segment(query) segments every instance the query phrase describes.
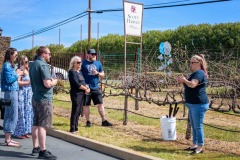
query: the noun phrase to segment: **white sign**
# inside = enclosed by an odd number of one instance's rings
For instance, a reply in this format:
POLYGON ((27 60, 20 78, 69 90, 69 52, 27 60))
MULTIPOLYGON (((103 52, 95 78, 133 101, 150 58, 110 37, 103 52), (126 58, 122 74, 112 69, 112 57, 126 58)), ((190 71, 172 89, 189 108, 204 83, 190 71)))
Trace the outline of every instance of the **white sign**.
POLYGON ((125 31, 125 35, 137 36, 141 37, 142 35, 142 24, 143 10, 143 6, 144 5, 135 3, 131 2, 128 2, 124 1, 124 19, 125 31))

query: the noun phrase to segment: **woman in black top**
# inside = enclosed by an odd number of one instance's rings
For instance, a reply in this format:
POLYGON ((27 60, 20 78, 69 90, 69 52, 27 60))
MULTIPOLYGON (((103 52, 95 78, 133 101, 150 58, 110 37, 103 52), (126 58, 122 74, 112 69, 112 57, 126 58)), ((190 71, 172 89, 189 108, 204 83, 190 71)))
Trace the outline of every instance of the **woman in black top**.
POLYGON ((71 59, 68 73, 70 85, 70 95, 72 103, 71 117, 70 122, 70 132, 73 133, 77 133, 78 131, 78 121, 83 105, 83 98, 85 93, 89 93, 90 91, 90 89, 86 87, 86 84, 81 71, 80 72, 81 66, 81 59, 79 56, 75 56, 71 59))

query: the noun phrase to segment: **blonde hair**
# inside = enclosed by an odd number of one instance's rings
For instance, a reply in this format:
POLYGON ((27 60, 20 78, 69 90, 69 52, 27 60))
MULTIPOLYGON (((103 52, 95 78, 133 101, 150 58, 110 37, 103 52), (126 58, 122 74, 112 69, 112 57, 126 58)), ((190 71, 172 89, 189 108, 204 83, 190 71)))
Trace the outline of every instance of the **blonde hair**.
POLYGON ((205 56, 202 54, 198 54, 200 55, 196 55, 192 56, 192 58, 199 62, 201 66, 201 68, 204 72, 207 78, 208 78, 207 63, 205 59, 205 56))
POLYGON ((69 66, 69 70, 71 70, 74 66, 74 65, 77 61, 81 61, 81 57, 77 56, 75 56, 71 58, 69 66))

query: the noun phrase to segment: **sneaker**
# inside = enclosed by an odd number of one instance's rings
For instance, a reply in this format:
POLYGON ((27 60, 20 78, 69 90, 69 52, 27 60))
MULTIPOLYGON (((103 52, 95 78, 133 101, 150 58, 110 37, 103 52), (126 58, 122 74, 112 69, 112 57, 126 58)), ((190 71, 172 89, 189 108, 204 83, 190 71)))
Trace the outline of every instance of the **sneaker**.
POLYGON ((70 131, 70 133, 74 134, 78 134, 80 132, 76 131, 70 131))
POLYGON ((33 148, 32 152, 32 156, 37 156, 37 155, 40 151, 40 147, 39 146, 35 148, 33 148))
POLYGON ((114 125, 106 120, 102 122, 102 126, 112 126, 114 125))
POLYGON ((57 160, 57 157, 51 154, 52 153, 46 150, 42 151, 40 151, 39 154, 38 159, 46 159, 53 160, 57 160))
POLYGON ((89 121, 86 122, 86 127, 91 127, 91 122, 89 121))

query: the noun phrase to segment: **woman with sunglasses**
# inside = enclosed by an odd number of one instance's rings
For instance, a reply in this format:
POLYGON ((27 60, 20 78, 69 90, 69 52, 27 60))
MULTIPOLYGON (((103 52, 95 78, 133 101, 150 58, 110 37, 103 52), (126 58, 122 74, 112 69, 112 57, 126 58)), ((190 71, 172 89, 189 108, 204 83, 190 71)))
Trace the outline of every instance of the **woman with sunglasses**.
POLYGON ((192 142, 193 142, 192 146, 189 147, 184 150, 191 151, 190 155, 191 154, 194 154, 203 153, 204 137, 203 124, 205 113, 209 108, 209 102, 208 97, 206 91, 207 81, 208 75, 207 68, 207 64, 203 54, 199 55, 196 55, 192 56, 190 63, 190 69, 191 69, 193 73, 187 79, 183 76, 178 77, 178 82, 182 83, 183 84, 185 89, 184 92, 185 97, 186 105, 189 111, 190 125, 191 123, 193 137, 192 142))
POLYGON ((19 70, 16 71, 14 62, 16 61, 17 57, 17 50, 14 48, 8 48, 5 53, 4 59, 4 63, 2 67, 1 80, 1 88, 4 93, 4 98, 7 99, 11 100, 11 104, 9 106, 5 106, 5 110, 4 117, 3 125, 5 136, 5 143, 3 143, 7 146, 17 147, 19 146, 19 142, 17 142, 11 139, 11 136, 13 133, 17 124, 18 116, 18 92, 19 88, 18 83, 18 78, 23 75, 23 72, 19 70))
POLYGON ((18 113, 18 120, 16 128, 13 135, 17 138, 22 139, 31 137, 27 134, 31 134, 33 119, 32 100, 32 89, 30 84, 29 69, 29 62, 27 57, 23 55, 20 58, 19 65, 20 63, 18 71, 19 70, 23 72, 23 75, 18 77, 19 91, 19 95, 18 100, 19 98, 18 113))
POLYGON ((81 71, 81 64, 82 62, 80 57, 78 56, 73 56, 70 62, 68 74, 69 78, 70 86, 70 95, 72 103, 71 117, 70 120, 70 132, 74 134, 78 132, 78 121, 81 113, 83 109, 83 100, 85 92, 86 94, 90 92, 90 90, 87 86, 84 78, 81 71))

